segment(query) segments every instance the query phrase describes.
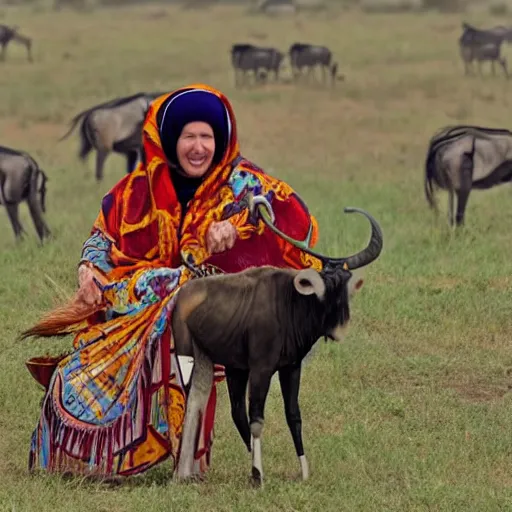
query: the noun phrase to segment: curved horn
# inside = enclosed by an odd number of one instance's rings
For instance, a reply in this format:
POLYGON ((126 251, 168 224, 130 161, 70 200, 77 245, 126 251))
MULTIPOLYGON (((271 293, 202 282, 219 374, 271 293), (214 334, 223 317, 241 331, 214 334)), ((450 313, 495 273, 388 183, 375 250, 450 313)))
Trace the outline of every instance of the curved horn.
POLYGON ((256 196, 249 194, 248 200, 249 208, 252 214, 257 210, 264 223, 275 233, 282 238, 296 247, 322 261, 325 266, 326 263, 337 264, 345 264, 351 270, 359 268, 369 264, 379 256, 383 246, 383 237, 381 229, 376 220, 368 213, 358 208, 347 207, 343 209, 345 213, 357 212, 363 214, 370 221, 372 229, 371 239, 367 247, 358 253, 348 257, 340 258, 333 258, 322 255, 314 251, 309 248, 309 242, 310 234, 302 241, 296 240, 290 237, 274 226, 275 218, 271 205, 268 200, 262 195, 256 196))
POLYGON ((344 259, 349 269, 352 270, 365 266, 377 259, 381 252, 383 247, 383 236, 381 228, 375 219, 368 213, 361 209, 352 207, 347 207, 343 210, 347 213, 357 212, 362 214, 369 220, 372 229, 370 241, 365 249, 355 254, 344 259))

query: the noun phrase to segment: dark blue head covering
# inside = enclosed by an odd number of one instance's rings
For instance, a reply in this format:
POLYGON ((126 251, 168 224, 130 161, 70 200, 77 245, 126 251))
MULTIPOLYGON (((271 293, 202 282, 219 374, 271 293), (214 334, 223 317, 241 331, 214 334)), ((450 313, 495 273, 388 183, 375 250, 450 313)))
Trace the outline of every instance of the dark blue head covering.
POLYGON ((213 159, 213 166, 221 161, 229 142, 231 127, 227 110, 220 98, 211 92, 201 89, 192 89, 183 91, 172 97, 160 107, 160 111, 157 115, 157 121, 163 150, 171 164, 177 166, 178 162, 176 147, 178 139, 185 125, 191 122, 198 121, 205 122, 211 126, 214 133, 215 143, 215 151, 213 159))

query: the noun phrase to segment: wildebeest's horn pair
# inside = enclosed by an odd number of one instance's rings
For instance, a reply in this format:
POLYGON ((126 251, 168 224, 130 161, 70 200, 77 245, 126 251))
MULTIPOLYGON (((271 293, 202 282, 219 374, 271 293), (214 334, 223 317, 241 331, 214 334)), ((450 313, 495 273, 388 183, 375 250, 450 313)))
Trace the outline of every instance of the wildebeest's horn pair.
POLYGON ((254 196, 249 193, 248 199, 250 212, 253 213, 257 210, 264 223, 280 237, 309 254, 321 260, 323 264, 340 265, 348 267, 350 271, 367 265, 376 260, 382 251, 383 243, 383 237, 381 229, 378 223, 370 214, 359 208, 347 207, 343 209, 345 213, 357 212, 362 214, 369 220, 372 230, 370 242, 366 248, 359 252, 348 257, 338 258, 333 258, 322 255, 308 248, 308 237, 303 241, 296 240, 290 237, 274 226, 274 214, 271 206, 269 202, 264 196, 260 195, 254 196))

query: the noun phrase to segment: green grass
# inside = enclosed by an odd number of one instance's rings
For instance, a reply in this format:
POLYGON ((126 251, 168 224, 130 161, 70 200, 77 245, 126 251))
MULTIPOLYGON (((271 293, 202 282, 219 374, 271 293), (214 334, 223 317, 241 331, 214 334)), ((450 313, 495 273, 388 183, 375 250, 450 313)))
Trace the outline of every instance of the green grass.
MULTIPOLYGON (((465 78, 455 45, 462 19, 455 15, 424 14, 393 16, 331 11, 316 15, 274 19, 249 15, 234 7, 218 7, 203 11, 158 7, 55 13, 41 9, 4 9, 3 22, 17 24, 34 39, 35 63, 27 64, 23 48, 11 46, 0 76, 0 144, 28 150, 50 174, 47 219, 56 239, 39 248, 25 206, 22 219, 32 237, 16 247, 5 213, 0 213, 0 511, 17 511, 260 511, 512 511, 511 385, 512 381, 511 321, 512 285, 511 188, 507 186, 470 195, 466 228, 453 235, 445 223, 446 195, 439 194, 444 213, 436 221, 423 196, 423 164, 429 136, 441 126, 460 122, 510 128, 511 84, 501 77, 465 78), (368 225, 360 216, 342 214, 343 206, 364 207, 378 219, 384 231, 385 249, 378 261, 365 271, 365 286, 352 302, 352 326, 343 345, 319 343, 304 367, 301 396, 305 445, 312 471, 308 483, 298 481, 299 467, 285 422, 278 385, 274 381, 267 404, 263 443, 266 484, 260 492, 248 487, 250 460, 230 420, 225 385, 221 389, 211 470, 202 484, 181 486, 171 483, 168 461, 143 476, 125 480, 122 486, 26 473, 30 435, 37 421, 42 394, 23 364, 29 357, 68 349, 70 339, 16 342, 15 337, 60 299, 48 276, 70 293, 76 285, 76 263, 104 193, 124 174, 124 161, 113 155, 107 162, 104 182, 94 183, 92 160, 84 167, 76 159, 77 139, 56 143, 71 116, 90 105, 142 90, 167 90, 201 80, 222 89, 232 101, 237 115, 243 154, 296 188, 320 222, 320 249, 335 256, 358 250, 368 239, 368 225), (229 62, 229 47, 233 42, 252 41, 285 49, 298 39, 331 46, 346 78, 334 88, 270 84, 260 89, 235 90, 229 62)), ((486 25, 497 20, 467 16, 468 21, 486 25)))

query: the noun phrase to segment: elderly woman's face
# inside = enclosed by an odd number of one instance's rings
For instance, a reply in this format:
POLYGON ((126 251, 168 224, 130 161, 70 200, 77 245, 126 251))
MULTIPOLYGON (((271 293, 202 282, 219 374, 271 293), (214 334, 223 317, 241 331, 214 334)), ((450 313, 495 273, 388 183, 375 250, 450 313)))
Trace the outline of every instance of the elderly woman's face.
POLYGON ((176 148, 177 156, 181 167, 187 176, 198 178, 203 176, 209 169, 212 163, 215 151, 215 140, 212 127, 207 123, 200 121, 195 121, 185 125, 178 140, 176 148))

